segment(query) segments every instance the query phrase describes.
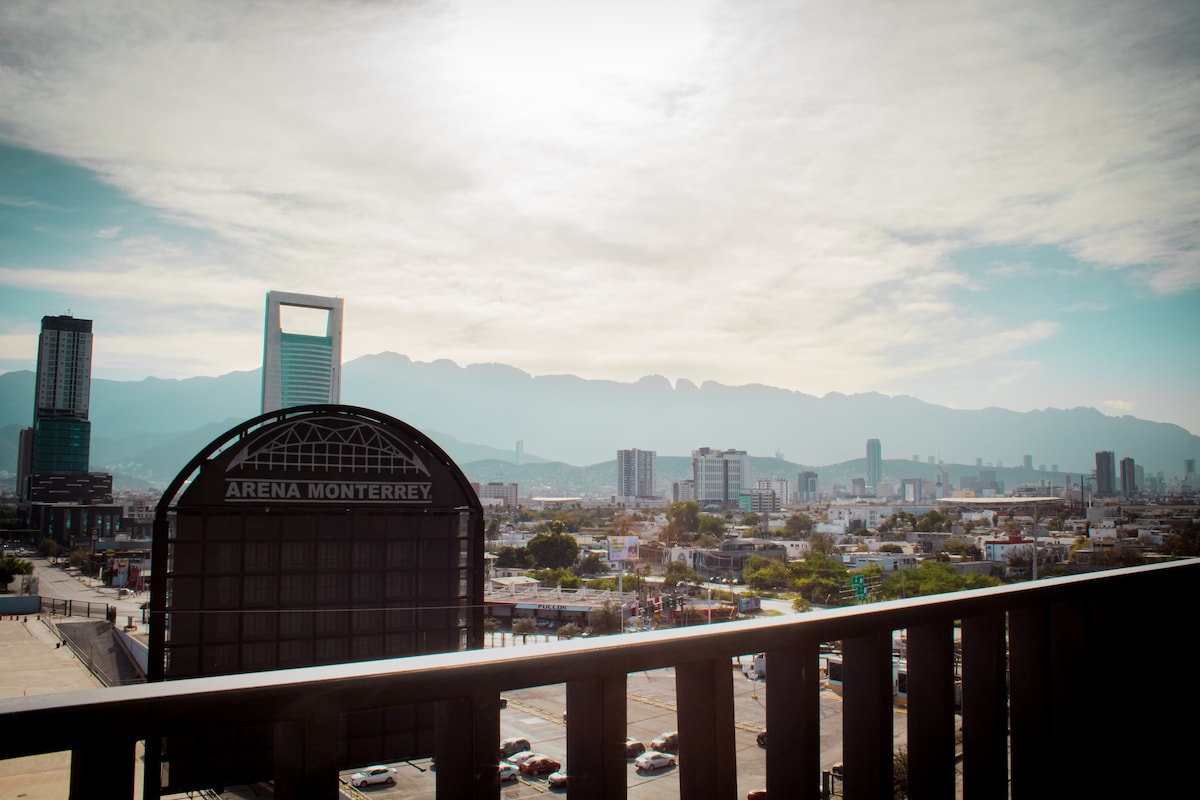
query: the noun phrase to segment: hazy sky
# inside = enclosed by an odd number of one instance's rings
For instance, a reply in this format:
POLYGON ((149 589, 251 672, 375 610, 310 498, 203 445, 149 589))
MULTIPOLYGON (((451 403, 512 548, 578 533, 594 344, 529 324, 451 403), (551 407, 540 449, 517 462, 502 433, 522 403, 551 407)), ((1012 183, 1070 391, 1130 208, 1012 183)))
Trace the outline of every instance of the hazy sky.
POLYGON ((1092 408, 1200 428, 1200 2, 1174 2, 757 2, 595 2, 76 2, 6 0, 0 7, 0 371, 33 368, 41 316, 68 313, 95 320, 94 377, 127 379, 213 375, 260 366, 265 293, 270 289, 345 297, 345 359, 391 349, 419 361, 502 362, 529 371, 631 381, 648 374, 732 384, 762 383, 811 393, 881 391, 960 408, 1092 408))

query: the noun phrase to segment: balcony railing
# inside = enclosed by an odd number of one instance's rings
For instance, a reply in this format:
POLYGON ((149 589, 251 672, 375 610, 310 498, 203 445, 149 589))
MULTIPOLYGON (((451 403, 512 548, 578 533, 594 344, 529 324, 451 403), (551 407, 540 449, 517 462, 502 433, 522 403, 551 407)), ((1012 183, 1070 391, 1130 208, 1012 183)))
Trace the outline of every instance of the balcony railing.
POLYGON ((274 724, 274 792, 285 799, 338 797, 337 715, 420 700, 437 701, 437 796, 443 800, 498 797, 499 693, 517 688, 565 683, 569 719, 567 741, 572 800, 625 798, 626 675, 669 666, 675 667, 680 745, 680 797, 731 800, 737 795, 731 656, 765 651, 769 663, 767 785, 770 798, 817 798, 820 785, 819 644, 843 641, 843 794, 847 799, 893 797, 892 631, 907 631, 907 780, 910 798, 955 798, 957 766, 965 798, 1147 797, 1180 781, 1193 787, 1197 694, 1192 682, 1196 626, 1188 609, 1193 587, 1200 584, 1200 560, 1187 561, 783 617, 564 642, 534 648, 477 651, 218 677, 0 700, 0 759, 70 750, 72 798, 135 798, 135 744, 140 740, 247 724, 274 724), (961 625, 961 764, 956 758, 955 627, 961 625))

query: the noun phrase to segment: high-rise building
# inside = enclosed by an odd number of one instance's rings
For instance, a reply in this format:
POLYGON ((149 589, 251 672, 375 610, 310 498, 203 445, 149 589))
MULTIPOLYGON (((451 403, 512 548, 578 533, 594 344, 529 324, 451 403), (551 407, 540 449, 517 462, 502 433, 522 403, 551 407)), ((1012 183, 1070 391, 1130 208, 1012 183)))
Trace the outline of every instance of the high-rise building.
POLYGON ((18 472, 18 491, 23 499, 30 499, 29 488, 31 476, 82 475, 89 472, 91 424, 89 420, 91 368, 93 335, 92 321, 65 316, 43 316, 39 342, 32 427, 24 430, 19 437, 18 472))
POLYGON ((1135 460, 1129 456, 1120 460, 1120 482, 1121 494, 1128 497, 1137 493, 1138 487, 1136 476, 1136 467, 1135 460))
MULTIPOLYGON (((519 505, 519 487, 517 483, 490 482, 485 484, 477 482, 471 482, 471 486, 481 501, 499 501, 504 507, 515 508, 519 505)), ((491 503, 484 502, 485 506, 491 503)))
POLYGON ((344 299, 275 291, 268 291, 266 301, 263 370, 262 413, 307 404, 340 404, 340 384, 344 299), (284 330, 282 317, 284 308, 301 308, 327 312, 324 334, 284 330))
POLYGON ((819 501, 818 484, 818 474, 814 471, 803 471, 798 473, 797 498, 799 502, 809 503, 819 501))
POLYGON ((712 504, 733 505, 737 503, 739 495, 749 479, 749 458, 745 450, 718 450, 705 447, 692 451, 693 480, 695 485, 696 499, 701 505, 712 504))
POLYGON ((1116 492, 1116 469, 1114 453, 1110 451, 1099 451, 1095 453, 1096 471, 1096 484, 1095 495, 1100 496, 1114 496, 1116 492))
POLYGON ((790 483, 787 479, 778 477, 771 477, 769 478, 757 478, 755 482, 756 488, 761 489, 769 489, 775 493, 776 503, 779 507, 791 501, 792 495, 790 488, 790 483))
POLYGON ((882 481, 882 462, 881 443, 879 439, 867 439, 866 450, 867 472, 866 479, 866 483, 872 490, 882 481))
POLYGON ((1033 455, 1027 454, 1022 456, 1022 465, 1025 470, 1029 470, 1033 469, 1033 455))
POLYGON ((630 503, 656 497, 657 493, 656 458, 656 451, 648 451, 636 449, 617 450, 617 490, 616 494, 618 502, 630 503))

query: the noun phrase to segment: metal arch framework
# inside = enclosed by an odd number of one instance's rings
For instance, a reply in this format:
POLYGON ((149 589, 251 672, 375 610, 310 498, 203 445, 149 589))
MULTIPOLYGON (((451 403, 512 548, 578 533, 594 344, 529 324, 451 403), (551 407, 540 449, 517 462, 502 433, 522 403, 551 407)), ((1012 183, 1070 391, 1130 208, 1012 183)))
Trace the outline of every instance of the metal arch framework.
MULTIPOLYGON (((237 425, 216 438, 189 461, 164 491, 156 509, 154 532, 157 536, 178 495, 205 463, 262 427, 291 418, 314 417, 324 415, 334 415, 360 419, 400 429, 409 435, 415 443, 432 455, 436 461, 446 467, 466 496, 472 497, 474 493, 468 481, 457 465, 443 449, 411 425, 381 412, 356 406, 316 404, 292 407, 262 414, 237 425)), ((477 509, 482 511, 482 506, 476 498, 477 509)))

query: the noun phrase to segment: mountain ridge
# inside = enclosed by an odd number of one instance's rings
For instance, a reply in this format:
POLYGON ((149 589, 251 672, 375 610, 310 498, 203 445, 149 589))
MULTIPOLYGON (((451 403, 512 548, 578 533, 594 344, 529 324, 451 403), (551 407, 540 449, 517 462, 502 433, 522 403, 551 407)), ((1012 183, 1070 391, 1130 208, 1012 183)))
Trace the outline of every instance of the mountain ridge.
MULTIPOLYGON (((1173 424, 1106 415, 1090 407, 1019 412, 995 407, 978 410, 949 409, 906 395, 830 393, 822 397, 760 384, 734 386, 649 375, 632 382, 587 379, 574 375, 535 375, 495 362, 460 366, 446 359, 423 363, 386 351, 350 360, 343 365, 342 402, 390 414, 427 433, 461 464, 499 460, 532 470, 531 463, 559 463, 569 468, 612 463, 619 448, 654 450, 661 456, 685 456, 698 447, 745 450, 756 459, 777 456, 784 464, 829 466, 862 459, 867 438, 880 438, 887 462, 938 459, 950 464, 1020 465, 1023 454, 1032 454, 1034 466, 1058 466, 1058 473, 1087 474, 1093 468, 1095 451, 1110 450, 1170 479, 1182 473, 1184 459, 1200 457, 1200 438, 1173 424), (522 464, 517 465, 517 442, 523 443, 522 464)), ((203 446, 227 429, 260 413, 261 372, 253 369, 212 377, 128 381, 92 380, 93 469, 119 466, 150 481, 167 482, 203 446)), ((0 373, 0 470, 15 471, 15 433, 32 419, 33 372, 0 373)))

